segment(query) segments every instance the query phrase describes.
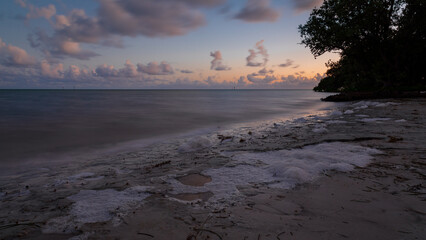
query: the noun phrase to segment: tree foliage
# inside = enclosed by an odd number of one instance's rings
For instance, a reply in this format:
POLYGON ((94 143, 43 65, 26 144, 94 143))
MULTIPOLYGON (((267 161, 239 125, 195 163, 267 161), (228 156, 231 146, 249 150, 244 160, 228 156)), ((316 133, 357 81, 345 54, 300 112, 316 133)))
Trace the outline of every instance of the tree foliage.
POLYGON ((318 57, 326 52, 338 52, 341 57, 339 61, 327 63, 328 69, 325 77, 314 90, 321 91, 377 91, 400 90, 418 90, 426 88, 424 67, 426 54, 426 0, 325 0, 322 6, 313 10, 307 23, 299 27, 303 44, 309 47, 314 56, 318 57))

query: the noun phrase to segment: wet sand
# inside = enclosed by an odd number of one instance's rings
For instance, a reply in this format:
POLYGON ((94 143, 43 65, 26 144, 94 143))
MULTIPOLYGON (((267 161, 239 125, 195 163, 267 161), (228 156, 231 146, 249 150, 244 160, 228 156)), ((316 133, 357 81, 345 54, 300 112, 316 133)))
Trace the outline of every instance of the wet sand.
POLYGON ((161 144, 133 153, 127 153, 107 158, 101 157, 80 165, 18 174, 1 180, 0 239, 101 239, 422 239, 426 234, 426 197, 426 103, 425 99, 407 100, 390 99, 373 104, 366 103, 350 104, 324 117, 308 117, 290 122, 265 123, 264 127, 225 131, 198 142, 191 151, 178 151, 188 140, 161 144), (329 169, 311 180, 301 182, 288 189, 275 187, 269 184, 255 183, 239 184, 235 192, 227 198, 217 198, 207 187, 215 182, 215 176, 207 175, 224 166, 242 165, 235 162, 235 157, 242 153, 258 153, 302 148, 319 144, 340 142, 380 150, 366 167, 355 167, 352 171, 344 172, 329 169), (121 194, 128 205, 111 205, 107 217, 112 216, 110 220, 98 222, 84 222, 75 216, 69 217, 76 205, 68 196, 75 196, 85 189, 102 195, 104 189, 110 189, 108 193, 121 194), (138 186, 146 186, 146 190, 136 188, 137 194, 127 195, 128 190, 138 186))

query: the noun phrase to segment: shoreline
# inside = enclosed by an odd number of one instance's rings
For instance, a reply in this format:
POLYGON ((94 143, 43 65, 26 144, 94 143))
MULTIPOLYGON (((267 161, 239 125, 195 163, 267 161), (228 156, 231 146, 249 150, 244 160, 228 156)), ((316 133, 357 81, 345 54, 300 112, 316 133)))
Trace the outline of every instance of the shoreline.
POLYGON ((290 116, 306 108, 315 110, 323 106, 333 106, 333 103, 323 103, 317 99, 328 95, 315 93, 309 90, 293 93, 289 91, 275 90, 271 93, 267 92, 246 91, 231 93, 224 91, 211 91, 206 95, 202 92, 193 91, 189 94, 179 91, 171 91, 153 94, 149 91, 135 91, 129 96, 118 91, 112 95, 108 92, 99 91, 86 110, 84 101, 73 102, 72 99, 83 99, 90 98, 86 92, 74 91, 63 96, 50 93, 42 93, 6 94, 5 98, 15 107, 1 109, 5 115, 1 127, 5 134, 0 140, 3 157, 2 161, 3 169, 9 164, 12 168, 16 163, 27 166, 34 161, 54 162, 65 157, 70 160, 83 157, 88 159, 95 158, 99 155, 114 154, 111 149, 119 148, 116 152, 126 152, 137 151, 141 148, 152 143, 162 142, 175 138, 184 138, 193 134, 204 134, 226 128, 230 125, 254 121, 259 121, 282 115, 290 116), (33 98, 42 100, 44 108, 35 112, 28 111, 36 106, 31 106, 33 98), (225 98, 226 106, 220 106, 221 97, 225 98), (134 102, 128 107, 125 102, 134 102), (170 99, 164 97, 170 93, 170 99), (13 108, 20 114, 14 114, 13 108), (42 116, 51 115, 48 119, 42 116))
MULTIPOLYGON (((57 168, 64 166, 68 162, 72 162, 76 163, 93 159, 102 158, 109 158, 115 155, 123 154, 133 152, 137 152, 141 149, 148 149, 154 145, 175 144, 181 139, 188 139, 199 136, 213 135, 217 132, 230 131, 241 128, 256 128, 257 126, 276 121, 289 120, 298 117, 302 117, 309 114, 304 111, 295 111, 292 113, 276 113, 270 114, 265 117, 260 117, 249 120, 237 122, 222 122, 215 124, 210 124, 200 127, 155 136, 126 140, 118 142, 99 144, 91 146, 79 147, 73 149, 70 147, 66 150, 35 154, 31 157, 17 158, 12 158, 12 162, 5 162, 2 169, 0 169, 0 178, 12 175, 24 173, 35 168, 48 168, 52 167, 57 168)), ((323 106, 316 109, 316 113, 328 111, 337 106, 323 106)), ((339 103, 334 104, 339 106, 339 103)))
MULTIPOLYGON (((363 102, 347 105, 339 111, 334 111, 328 116, 312 116, 285 122, 269 123, 262 127, 230 130, 202 138, 188 139, 169 145, 160 144, 147 151, 120 154, 108 160, 96 159, 76 169, 67 169, 53 174, 48 171, 37 173, 38 178, 19 183, 17 195, 12 197, 11 193, 0 195, 0 203, 12 211, 0 213, 7 217, 0 226, 12 225, 16 219, 17 225, 2 229, 1 238, 18 237, 25 239, 68 239, 77 235, 81 239, 110 239, 118 238, 165 239, 171 235, 184 239, 203 239, 208 236, 212 239, 259 239, 283 239, 291 237, 295 239, 317 238, 322 239, 358 238, 367 239, 415 239, 423 236, 426 210, 423 205, 425 190, 424 184, 426 149, 422 146, 426 135, 425 102, 423 99, 373 103, 363 102), (213 180, 211 184, 220 176, 212 170, 248 165, 263 169, 264 164, 274 166, 275 162, 261 163, 243 163, 234 161, 253 153, 269 154, 274 151, 282 151, 288 155, 291 150, 337 142, 378 150, 384 153, 374 155, 368 167, 360 166, 344 173, 330 169, 288 187, 274 187, 273 183, 250 181, 236 185, 237 192, 229 195, 229 190, 196 196, 184 196, 194 201, 187 201, 176 198, 178 186, 176 179, 193 174, 209 175, 213 180), (83 221, 81 215, 75 214, 77 203, 84 210, 84 198, 91 195, 94 189, 98 195, 105 194, 111 201, 115 198, 130 203, 121 206, 122 210, 107 209, 107 214, 97 216, 107 221, 83 221), (34 213, 50 211, 46 216, 35 218, 34 213), (213 198, 215 194, 225 194, 223 198, 213 198), (64 179, 57 176, 70 176, 64 179), (36 199, 29 201, 29 197, 36 199)), ((2 185, 2 193, 15 184, 2 185)), ((279 178, 277 183, 287 183, 279 178)))
POLYGON ((347 102, 351 101, 370 100, 370 101, 380 99, 409 99, 422 98, 426 98, 426 91, 390 91, 388 92, 343 92, 320 99, 327 102, 347 102))

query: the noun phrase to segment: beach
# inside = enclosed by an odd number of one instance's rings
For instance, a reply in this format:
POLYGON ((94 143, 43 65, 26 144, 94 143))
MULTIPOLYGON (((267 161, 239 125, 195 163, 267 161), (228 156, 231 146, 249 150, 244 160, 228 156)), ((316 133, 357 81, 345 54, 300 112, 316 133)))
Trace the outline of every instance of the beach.
POLYGON ((0 239, 422 239, 426 234, 425 226, 426 126, 426 99, 380 99, 382 100, 349 102, 321 112, 291 118, 263 120, 255 125, 242 126, 156 143, 140 150, 99 157, 77 164, 64 165, 55 169, 37 168, 0 178, 0 239))

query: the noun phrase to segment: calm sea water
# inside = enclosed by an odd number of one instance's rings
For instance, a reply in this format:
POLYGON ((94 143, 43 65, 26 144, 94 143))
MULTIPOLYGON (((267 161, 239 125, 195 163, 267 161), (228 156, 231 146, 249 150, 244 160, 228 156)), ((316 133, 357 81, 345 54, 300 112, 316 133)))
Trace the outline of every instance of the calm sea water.
POLYGON ((329 107, 330 103, 321 102, 320 98, 326 95, 308 90, 80 90, 76 91, 68 90, 1 90, 0 95, 0 148, 2 164, 22 161, 49 154, 70 152, 88 149, 139 139, 148 139, 167 136, 203 129, 224 127, 234 123, 243 123, 270 117, 275 115, 288 116, 303 113, 308 113, 319 109, 329 107))

